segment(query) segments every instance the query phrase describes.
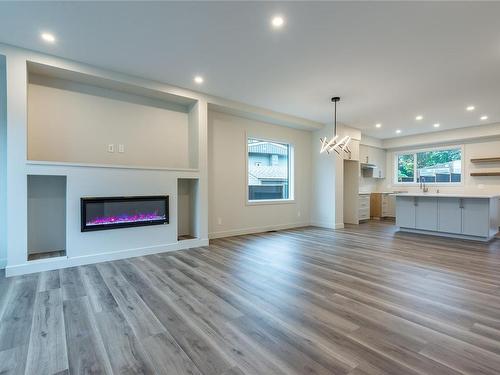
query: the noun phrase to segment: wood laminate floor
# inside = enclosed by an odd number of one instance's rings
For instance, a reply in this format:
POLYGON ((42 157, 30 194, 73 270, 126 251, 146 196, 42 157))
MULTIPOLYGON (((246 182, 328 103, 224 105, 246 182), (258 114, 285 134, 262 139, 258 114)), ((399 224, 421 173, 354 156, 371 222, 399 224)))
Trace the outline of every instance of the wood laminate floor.
POLYGON ((207 247, 10 278, 0 277, 0 374, 136 374, 140 373, 212 375, 273 374, 500 374, 500 240, 487 244, 397 233, 392 223, 371 222, 337 231, 307 228, 215 240, 207 247))

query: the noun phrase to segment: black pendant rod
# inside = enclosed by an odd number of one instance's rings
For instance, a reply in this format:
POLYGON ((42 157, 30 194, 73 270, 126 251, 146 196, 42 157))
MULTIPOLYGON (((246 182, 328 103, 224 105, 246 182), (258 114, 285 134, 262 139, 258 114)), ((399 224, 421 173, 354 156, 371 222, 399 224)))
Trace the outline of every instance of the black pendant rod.
POLYGON ((334 102, 334 136, 338 135, 337 134, 337 102, 340 101, 340 97, 332 97, 331 101, 334 102))

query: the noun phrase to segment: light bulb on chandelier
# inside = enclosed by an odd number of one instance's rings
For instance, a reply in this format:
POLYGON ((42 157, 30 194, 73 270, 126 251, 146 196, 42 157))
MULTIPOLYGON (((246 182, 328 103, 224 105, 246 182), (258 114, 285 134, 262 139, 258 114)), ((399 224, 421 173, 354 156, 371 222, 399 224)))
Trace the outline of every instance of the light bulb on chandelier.
POLYGON ((321 153, 327 152, 328 153, 335 151, 338 156, 343 158, 344 153, 350 156, 351 151, 348 146, 351 139, 351 136, 345 136, 338 141, 339 136, 337 133, 337 104, 340 100, 340 97, 332 97, 331 101, 334 103, 334 129, 333 136, 329 141, 327 137, 320 138, 321 145, 320 152, 321 153))

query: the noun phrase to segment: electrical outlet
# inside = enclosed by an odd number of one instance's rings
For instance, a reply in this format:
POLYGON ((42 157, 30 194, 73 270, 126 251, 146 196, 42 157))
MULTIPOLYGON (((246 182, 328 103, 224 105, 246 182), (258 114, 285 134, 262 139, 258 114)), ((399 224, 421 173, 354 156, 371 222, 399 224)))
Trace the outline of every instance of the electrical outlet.
POLYGON ((114 144, 108 144, 108 151, 109 153, 113 153, 114 151, 114 144))
POLYGON ((220 217, 217 219, 218 225, 220 225, 222 224, 222 219, 220 217))
POLYGON ((301 215, 300 209, 298 212, 297 210, 297 216, 300 217, 301 215))
POLYGON ((123 153, 125 152, 125 148, 124 144, 119 144, 118 147, 118 151, 119 153, 123 153))

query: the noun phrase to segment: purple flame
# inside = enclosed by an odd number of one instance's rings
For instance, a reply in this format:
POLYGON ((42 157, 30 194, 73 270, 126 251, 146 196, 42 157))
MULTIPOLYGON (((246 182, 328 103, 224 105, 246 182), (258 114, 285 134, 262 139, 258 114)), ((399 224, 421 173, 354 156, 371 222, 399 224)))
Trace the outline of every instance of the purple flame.
POLYGON ((152 213, 141 213, 130 215, 128 214, 124 214, 113 216, 94 217, 87 221, 86 225, 90 226, 95 225, 101 225, 122 223, 143 222, 147 221, 166 220, 166 215, 160 215, 156 212, 152 213))

